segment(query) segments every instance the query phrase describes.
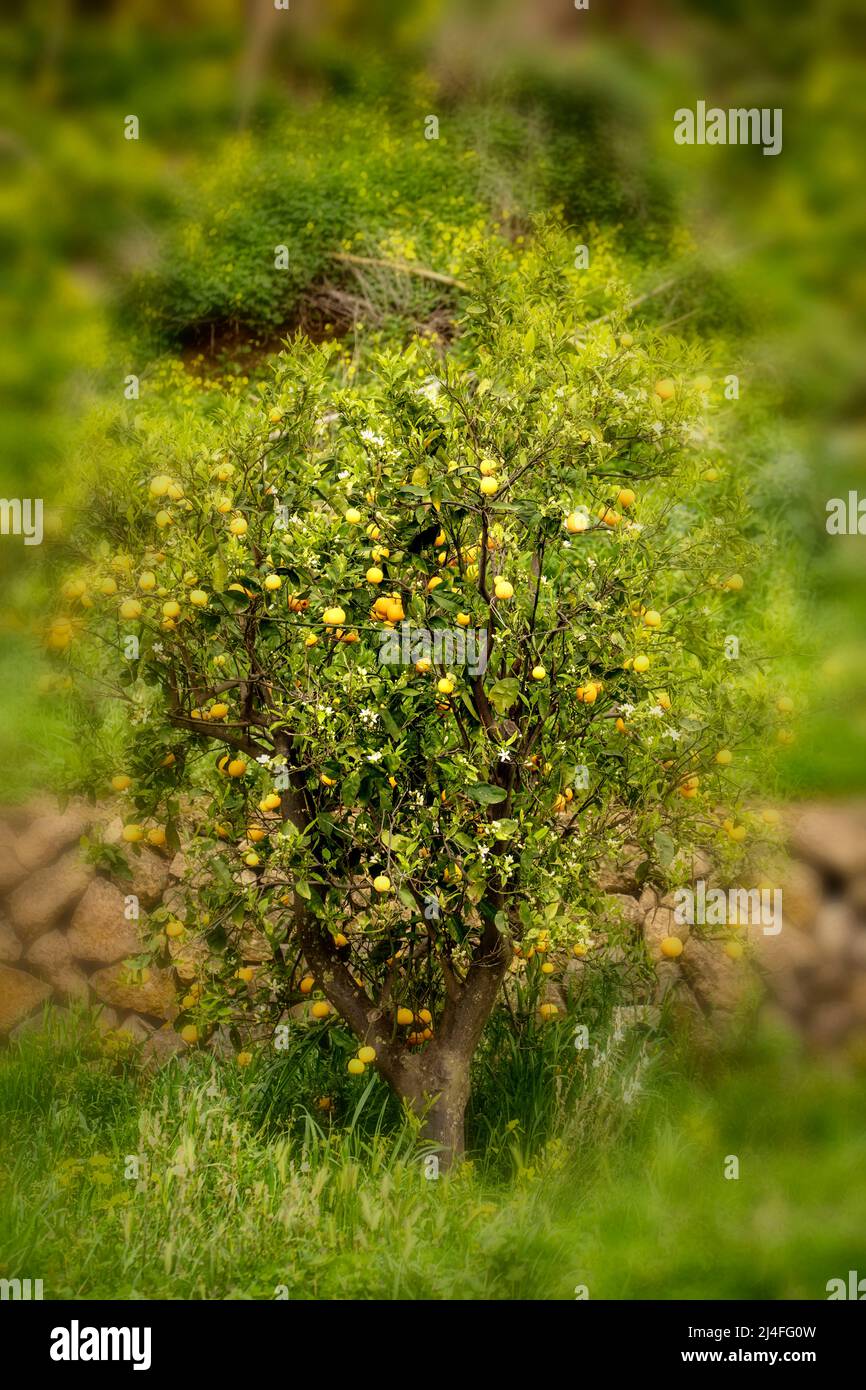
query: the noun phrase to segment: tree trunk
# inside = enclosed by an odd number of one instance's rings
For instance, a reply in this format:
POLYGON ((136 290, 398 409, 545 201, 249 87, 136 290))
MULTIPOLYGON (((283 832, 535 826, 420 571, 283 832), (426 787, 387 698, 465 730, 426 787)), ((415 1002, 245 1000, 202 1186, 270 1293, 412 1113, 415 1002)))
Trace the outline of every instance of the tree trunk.
POLYGON ((439 1158, 441 1165, 447 1168, 461 1159, 465 1151, 465 1113, 469 1091, 468 1062, 464 1066, 465 1078, 462 1083, 454 1080, 444 1083, 437 1093, 435 1089, 427 1094, 435 1097, 427 1110, 423 1131, 424 1137, 434 1141, 440 1148, 439 1158))

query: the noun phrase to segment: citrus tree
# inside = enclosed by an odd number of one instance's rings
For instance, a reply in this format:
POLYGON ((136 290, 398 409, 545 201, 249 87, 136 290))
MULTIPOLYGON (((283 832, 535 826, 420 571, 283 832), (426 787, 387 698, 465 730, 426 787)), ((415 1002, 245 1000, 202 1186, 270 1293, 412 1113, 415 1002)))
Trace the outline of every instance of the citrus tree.
POLYGON ((335 1010, 359 1043, 349 1071, 376 1066, 448 1155, 461 1151, 472 1058, 513 958, 542 938, 583 950, 598 901, 597 865, 640 846, 642 873, 719 829, 715 809, 737 745, 757 723, 748 681, 737 681, 723 646, 755 547, 744 538, 745 500, 708 421, 720 393, 675 344, 628 332, 619 312, 593 325, 574 322, 575 273, 539 256, 533 273, 515 277, 481 264, 458 342, 449 352, 419 342, 379 355, 365 379, 342 380, 330 369, 333 348, 296 340, 275 361, 271 385, 192 422, 140 420, 114 472, 95 481, 48 644, 114 691, 130 721, 129 767, 116 781, 136 799, 123 838, 175 843, 180 822, 192 823, 186 921, 158 922, 160 944, 211 964, 185 996, 178 1025, 191 1040, 246 1010, 258 1021, 307 1001, 309 1027, 332 1027, 335 1010), (270 951, 247 991, 242 939, 255 926, 270 951))

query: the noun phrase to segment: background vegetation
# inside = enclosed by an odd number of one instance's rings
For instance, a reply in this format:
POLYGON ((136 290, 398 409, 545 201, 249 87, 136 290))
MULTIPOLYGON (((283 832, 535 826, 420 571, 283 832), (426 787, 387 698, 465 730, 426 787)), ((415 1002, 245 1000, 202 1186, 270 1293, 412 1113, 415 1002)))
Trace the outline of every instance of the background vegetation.
MULTIPOLYGON (((33 1, 0 38, 11 80, 0 102, 2 496, 45 496, 62 544, 64 518, 88 500, 84 479, 125 463, 135 417, 191 430, 270 376, 269 353, 298 328, 335 345, 334 368, 350 380, 378 350, 420 335, 459 350, 466 270, 481 245, 493 241, 518 262, 547 214, 592 248, 583 314, 602 315, 616 296, 638 301, 637 320, 698 357, 715 383, 735 371, 742 385, 730 422, 749 447, 729 470, 778 541, 773 580, 749 598, 774 648, 774 678, 797 702, 797 738, 764 774, 766 795, 862 794, 866 780, 866 617, 860 539, 826 536, 825 501, 863 486, 864 275, 859 256, 866 212, 857 157, 864 141, 863 12, 850 0, 801 4, 624 3, 581 14, 554 3, 294 3, 290 19, 224 0, 44 6, 33 1), (673 147, 672 112, 697 100, 784 108, 785 152, 775 160, 748 149, 673 147), (285 276, 265 272, 259 251, 278 223, 291 257, 285 276), (437 281, 344 257, 422 265, 447 278, 437 281), (121 138, 126 114, 139 115, 141 140, 121 138), (441 139, 424 141, 424 119, 437 114, 441 139), (123 398, 128 374, 141 377, 139 401, 123 398)), ((326 1053, 294 1057, 260 1071, 173 1069, 149 1080, 102 1038, 28 1040, 1 1059, 0 1273, 38 1266, 55 1295, 268 1297, 283 1282, 293 1297, 569 1297, 585 1281, 595 1297, 821 1297, 826 1278, 858 1265, 850 1231, 863 1227, 853 1111, 862 1094, 862 1057, 830 1070, 772 1037, 717 1057, 669 1042, 658 1048, 639 1100, 621 1103, 634 1058, 589 1076, 550 1032, 526 1045, 506 1030, 491 1033, 478 1064, 471 1166, 440 1183, 423 1183, 417 1135, 402 1126, 378 1087, 349 1090, 326 1053), (132 1198, 123 1156, 146 1146, 158 1179, 132 1198), (720 1155, 740 1153, 750 1182, 723 1183, 720 1155)), ((104 784, 127 737, 121 719, 83 710, 42 655, 45 615, 54 597, 49 567, 3 542, 0 748, 6 797, 104 784)))

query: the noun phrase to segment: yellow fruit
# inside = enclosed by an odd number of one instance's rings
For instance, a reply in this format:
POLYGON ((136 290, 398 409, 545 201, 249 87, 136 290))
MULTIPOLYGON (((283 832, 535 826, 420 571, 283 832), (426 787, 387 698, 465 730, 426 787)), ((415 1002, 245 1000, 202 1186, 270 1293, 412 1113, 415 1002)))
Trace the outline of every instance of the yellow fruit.
POLYGON ((669 378, 665 378, 656 382, 654 389, 656 395, 662 400, 668 400, 674 396, 676 388, 673 380, 669 378))
POLYGON ((156 513, 155 520, 156 525, 162 530, 172 524, 173 519, 171 513, 166 510, 161 510, 156 513))
POLYGON ((367 582, 376 585, 380 584, 384 577, 383 571, 377 566, 371 566, 366 572, 366 578, 367 582))
POLYGON ((436 588, 441 585, 443 581, 441 577, 437 576, 433 576, 428 581, 426 587, 427 591, 431 592, 436 588))
POLYGON ((178 938, 183 935, 185 929, 182 923, 176 919, 168 922, 165 928, 165 933, 167 937, 174 939, 178 938))
POLYGON ((546 671, 544 667, 540 665, 536 665, 532 670, 532 678, 537 681, 543 681, 546 677, 546 671))
POLYGON ((455 686, 453 677, 447 676, 437 680, 437 691, 443 695, 449 695, 454 692, 455 686))
POLYGON ((696 796, 700 779, 696 774, 687 777, 679 789, 681 796, 687 799, 691 799, 696 796))
POLYGON ((348 1072, 353 1075, 363 1075, 366 1069, 364 1062, 358 1057, 349 1060, 347 1067, 348 1072))
POLYGON ((121 619, 132 620, 136 619, 141 615, 142 609, 141 603, 135 599, 124 599, 120 606, 119 611, 121 619))
POLYGON ((644 654, 641 654, 634 658, 633 665, 633 669, 639 673, 644 673, 649 669, 650 663, 650 658, 644 654))
POLYGON ((499 481, 494 477, 491 476, 487 477, 482 477, 479 486, 479 490, 482 495, 488 497, 494 496, 499 491, 499 481))
POLYGON ((630 508, 634 503, 636 499, 636 495, 632 489, 628 488, 624 488, 619 491, 616 503, 625 509, 630 508))
POLYGON ((579 958, 585 956, 587 952, 587 946, 583 943, 575 943, 572 948, 573 955, 579 958))
POLYGON ((303 977, 299 984, 300 991, 304 994, 309 994, 312 990, 314 986, 314 977, 310 975, 303 977))
POLYGON ((500 577, 495 580, 494 587, 494 594, 497 599, 502 600, 508 600, 512 598, 514 592, 512 584, 508 581, 500 577))
POLYGON ((659 691, 655 697, 658 704, 664 711, 669 711, 671 707, 671 700, 669 694, 665 691, 659 691))
POLYGON ((729 766, 733 760, 733 755, 731 751, 727 749, 720 749, 715 756, 715 762, 721 766, 729 766))
POLYGON ((166 495, 168 491, 172 481, 170 477, 166 475, 157 475, 151 481, 149 487, 150 496, 159 497, 166 495))
POLYGON ((491 477, 496 473, 498 465, 494 460, 487 458, 481 460, 479 467, 481 475, 485 477, 491 477))
POLYGON ((558 1007, 552 1003, 544 1003, 539 1006, 539 1013, 545 1021, 553 1019, 559 1012, 558 1007))
POLYGON ((600 507, 597 514, 602 523, 610 528, 614 528, 620 524, 621 520, 621 515, 611 508, 607 507, 600 507))
POLYGON ((711 483, 717 482, 719 478, 719 471, 713 468, 710 468, 705 471, 702 476, 704 481, 711 483))
POLYGON ((366 1065, 373 1062, 376 1058, 376 1049, 368 1045, 360 1048, 357 1055, 360 1062, 366 1065))
POLYGON ((578 511, 574 511, 566 517, 565 526, 569 533, 574 534, 585 532, 590 527, 590 521, 586 513, 578 511))
POLYGON ((163 847, 166 843, 166 832, 164 828, 160 827, 154 827, 147 832, 147 839, 150 844, 156 847, 163 847))
POLYGON ((114 790, 118 792, 125 791, 131 784, 132 780, 127 774, 117 774, 111 778, 111 784, 114 790))
POLYGON ((260 843, 266 836, 266 832, 260 827, 252 826, 247 828, 247 837, 250 842, 255 843, 260 843))
POLYGON ((316 1019, 325 1019, 330 1013, 330 1005, 325 1001, 317 1001, 312 1005, 311 1012, 312 1017, 316 1019))
POLYGON ((229 714, 229 708, 227 704, 223 703, 216 703, 211 708, 209 712, 209 718, 216 720, 223 719, 229 714))
POLYGON ((115 579, 109 577, 101 581, 100 587, 100 591, 102 595, 107 597, 112 596, 117 592, 117 584, 115 579))
POLYGON ((164 617, 171 619, 178 617, 181 611, 180 605, 177 601, 171 600, 163 604, 162 610, 164 617))
POLYGON ((389 621, 395 623, 403 620, 405 616, 401 598, 395 595, 390 601, 387 610, 387 617, 389 621))
POLYGON ((780 820, 780 813, 773 808, 765 808, 761 813, 762 820, 768 825, 773 826, 779 824, 780 820))
POLYGON ((304 645, 309 648, 317 645, 319 639, 315 633, 309 633, 305 639, 304 645))
POLYGON ((256 852, 251 851, 244 856, 244 862, 247 867, 252 868, 258 867, 260 863, 260 857, 256 852))
POLYGON ((236 977, 243 982, 250 982, 254 977, 254 968, 251 966, 241 966, 236 972, 236 977))
POLYGON ((244 776, 247 770, 247 764, 241 759, 233 759, 229 761, 226 770, 228 775, 234 778, 239 778, 244 776))
POLYGON ((615 722, 615 726, 618 732, 623 733, 627 731, 627 726, 624 720, 620 717, 618 717, 615 722))
POLYGON ((144 571, 140 576, 138 583, 138 587, 144 592, 148 592, 152 590, 156 587, 156 578, 152 571, 144 571))
POLYGON ((327 627, 339 626, 345 623, 346 617, 345 611, 339 606, 325 608, 323 615, 323 622, 327 627))
POLYGON ((281 797, 276 793, 273 792, 266 795, 260 804, 262 809, 266 811, 279 809, 281 805, 281 797))
POLYGON ((620 343, 622 347, 629 348, 633 345, 634 339, 631 333, 623 333, 620 338, 620 343))
POLYGON ((360 511, 353 507, 349 507, 345 513, 344 518, 346 522, 352 525, 356 525, 360 523, 362 519, 360 511))
POLYGON ((252 1061, 252 1053, 248 1051, 242 1051, 237 1054, 237 1065, 241 1067, 246 1067, 250 1065, 252 1061))
POLYGON ((414 1020, 414 1016, 411 1010, 401 1006, 397 1011, 396 1019, 399 1026, 403 1027, 410 1026, 414 1020))
POLYGON ((215 826, 215 832, 219 838, 226 839, 230 838, 232 833, 231 826, 226 823, 220 823, 215 826))
POLYGON ((281 422, 283 418, 283 412, 279 407, 275 407, 270 410, 268 418, 271 424, 277 424, 281 422))
POLYGON ((203 607, 207 606, 208 600, 208 595, 203 591, 199 589, 193 589, 190 593, 189 598, 192 605, 198 607, 203 607))
POLYGON ((643 617, 644 625, 653 629, 658 629, 661 625, 661 615, 655 610, 650 609, 646 611, 643 617))
POLYGON ((431 660, 427 658, 420 658, 415 664, 415 669, 421 674, 425 674, 431 670, 432 664, 431 660))
POLYGON ((391 880, 386 874, 379 874, 373 880, 373 887, 376 892, 381 894, 385 894, 391 891, 391 880))
POLYGON ((418 1019, 428 1025, 432 1024, 433 1018, 431 1012, 425 1008, 418 1011, 418 1019))
POLYGON ((793 732, 786 729, 778 730, 777 737, 778 743, 784 746, 791 746, 795 741, 795 736, 793 732))
POLYGON ((673 959, 679 956, 683 950, 683 942, 679 937, 673 936, 666 936, 661 940, 660 949, 663 956, 669 959, 673 959))
POLYGON ((469 626, 471 622, 471 617, 469 613, 458 612, 456 616, 456 623, 463 627, 469 626))
POLYGON ((136 843, 141 841, 144 837, 144 830, 140 825, 132 823, 124 826, 122 830, 122 839, 128 843, 136 843))
POLYGON ((264 580, 264 588, 270 592, 274 592, 282 586, 282 577, 277 574, 268 574, 264 580))
POLYGON ((734 961, 741 959, 744 953, 744 947, 740 942, 734 941, 728 941, 724 947, 724 952, 727 957, 734 961))
POLYGON ((793 700, 790 697, 784 696, 777 701, 776 706, 777 711, 784 715, 793 713, 795 708, 793 700))
POLYGON ((198 1028, 194 1025, 188 1024, 181 1029, 180 1035, 183 1041, 191 1045, 197 1043, 199 1038, 198 1028))
POLYGON ((248 521, 243 517, 236 517, 231 520, 229 528, 231 533, 236 536, 242 536, 248 531, 248 521))
POLYGON ((548 975, 553 973, 555 968, 552 962, 544 962, 541 967, 542 973, 548 975))
POLYGON ((727 590, 734 592, 738 592, 742 590, 744 585, 743 577, 736 573, 729 576, 724 582, 723 587, 727 590))
POLYGON ((320 773, 320 782, 327 787, 332 787, 336 785, 336 779, 330 777, 324 773, 320 773))

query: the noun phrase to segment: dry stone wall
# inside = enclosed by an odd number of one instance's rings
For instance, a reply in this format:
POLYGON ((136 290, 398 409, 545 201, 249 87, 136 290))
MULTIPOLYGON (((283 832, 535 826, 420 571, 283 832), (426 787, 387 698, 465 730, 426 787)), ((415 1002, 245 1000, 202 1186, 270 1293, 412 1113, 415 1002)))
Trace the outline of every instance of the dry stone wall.
MULTIPOLYGON (((143 974, 131 974, 124 962, 143 951, 147 910, 174 896, 184 872, 183 856, 148 847, 125 851, 131 877, 120 881, 86 863, 79 841, 98 823, 103 841, 120 846, 121 821, 115 806, 72 803, 61 810, 46 800, 0 814, 0 1038, 40 1025, 45 1003, 61 1010, 73 1003, 94 1006, 100 1027, 127 1033, 158 1060, 184 1047, 172 1026, 183 979, 173 970, 152 967, 143 974), (132 893, 143 909, 139 922, 130 919, 125 908, 132 893)), ((639 854, 608 871, 602 882, 613 920, 625 924, 632 940, 642 937, 656 973, 653 1002, 671 998, 687 1011, 706 1019, 726 1019, 759 986, 767 1002, 815 1046, 836 1046, 866 1036, 866 804, 790 806, 783 812, 789 851, 777 874, 783 897, 784 927, 777 935, 766 936, 758 925, 741 929, 751 948, 741 960, 731 960, 723 948, 732 933, 692 930, 674 920, 674 898, 637 882, 639 854), (662 957, 661 940, 674 934, 684 941, 682 954, 675 961, 662 957)), ((567 962, 572 976, 592 967, 594 954, 613 965, 627 957, 601 923, 588 958, 567 962)), ((711 863, 703 858, 692 865, 692 877, 717 883, 711 863)), ((557 985, 551 984, 548 998, 557 999, 557 985)))

